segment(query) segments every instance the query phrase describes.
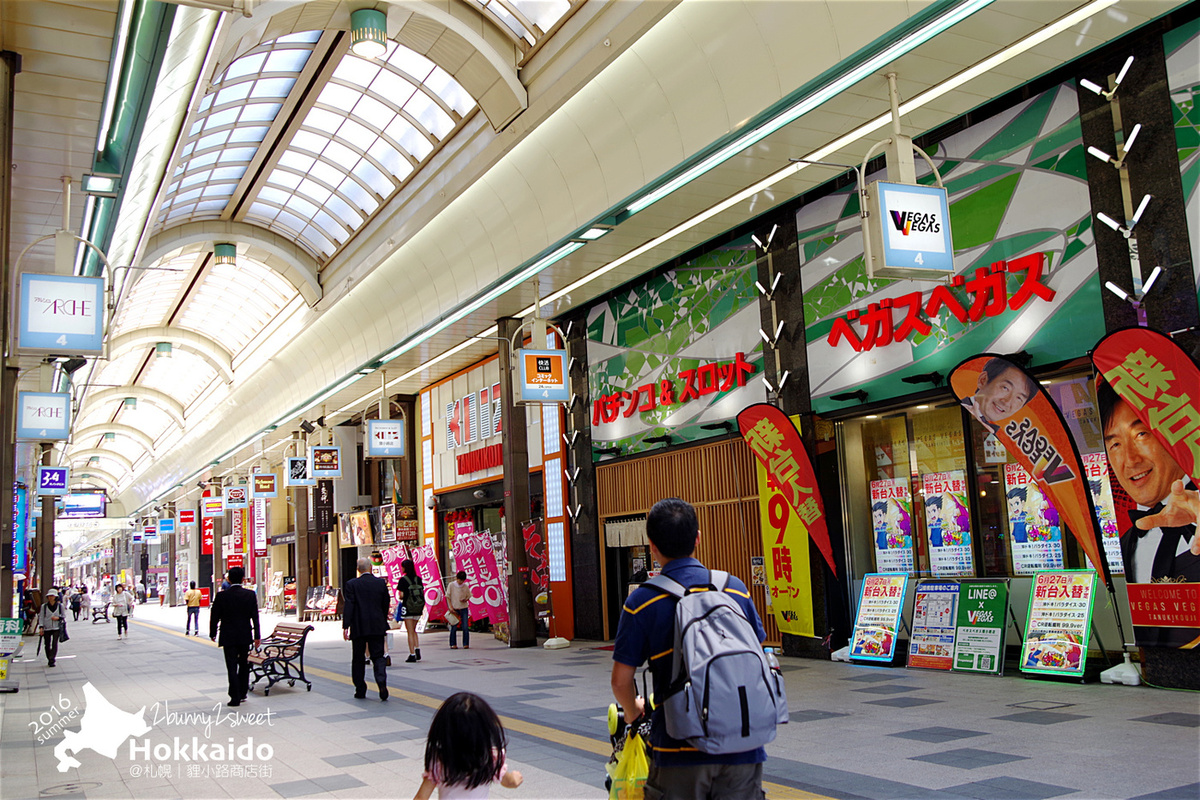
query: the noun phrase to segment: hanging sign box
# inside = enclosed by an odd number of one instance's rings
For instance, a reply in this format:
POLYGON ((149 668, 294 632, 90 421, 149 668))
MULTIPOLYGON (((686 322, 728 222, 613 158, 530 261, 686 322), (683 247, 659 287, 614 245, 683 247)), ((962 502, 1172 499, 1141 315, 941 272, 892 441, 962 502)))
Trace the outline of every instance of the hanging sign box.
POLYGON ((316 480, 311 474, 309 459, 305 457, 287 457, 286 462, 285 483, 286 487, 304 487, 316 485, 316 480))
POLYGON ((953 670, 993 674, 1003 674, 1004 634, 1008 604, 1008 585, 1006 581, 963 581, 960 587, 954 647, 953 670))
POLYGON ((56 467, 40 466, 38 470, 38 496, 60 496, 68 493, 67 487, 69 480, 69 467, 56 467))
POLYGON ((903 573, 870 573, 864 576, 850 647, 850 657, 859 660, 890 662, 894 658, 898 631, 907 587, 908 575, 903 573))
POLYGON ((205 497, 200 499, 201 511, 201 516, 206 518, 217 517, 221 516, 225 512, 224 497, 205 497))
POLYGON ((225 508, 230 510, 247 508, 249 501, 249 491, 247 486, 243 485, 224 487, 224 494, 225 508))
POLYGON ((867 188, 869 205, 873 212, 863 223, 871 244, 871 263, 867 267, 874 277, 939 280, 954 274, 953 250, 946 189, 937 187, 876 181, 867 188))
POLYGON ((69 436, 71 421, 71 407, 70 394, 64 393, 18 392, 18 414, 16 436, 18 440, 66 440, 69 436))
POLYGON ((179 525, 194 525, 196 522, 196 511, 188 509, 190 510, 179 510, 177 513, 177 517, 179 525))
POLYGON ((252 499, 271 498, 277 497, 277 482, 275 473, 258 473, 251 476, 251 491, 252 499))
POLYGON ((954 581, 924 582, 918 584, 915 590, 912 629, 908 658, 908 667, 947 670, 951 669, 955 636, 956 614, 959 597, 959 584, 954 581))
POLYGON ((157 525, 146 525, 143 530, 143 542, 150 544, 154 544, 159 543, 159 531, 157 525))
POLYGON ((1091 570, 1063 570, 1036 573, 1033 581, 1020 664, 1021 671, 1034 673, 1083 676, 1091 627, 1092 601, 1097 574, 1091 570))
POLYGON ((169 535, 175 533, 175 520, 171 518, 157 520, 157 533, 160 535, 169 535))
POLYGON ((366 457, 377 458, 400 458, 405 456, 405 448, 404 444, 405 432, 403 419, 391 419, 387 420, 373 419, 367 421, 366 452, 366 457))
POLYGON ((341 477, 340 458, 340 446, 315 446, 310 448, 311 462, 311 477, 318 478, 336 478, 341 477))
POLYGON ((76 356, 102 354, 104 278, 29 273, 20 275, 20 293, 18 347, 21 351, 76 356))
POLYGON ((519 396, 516 403, 539 403, 568 402, 570 398, 570 391, 567 383, 566 350, 543 350, 521 349, 516 352, 520 371, 520 381, 517 387, 519 396))

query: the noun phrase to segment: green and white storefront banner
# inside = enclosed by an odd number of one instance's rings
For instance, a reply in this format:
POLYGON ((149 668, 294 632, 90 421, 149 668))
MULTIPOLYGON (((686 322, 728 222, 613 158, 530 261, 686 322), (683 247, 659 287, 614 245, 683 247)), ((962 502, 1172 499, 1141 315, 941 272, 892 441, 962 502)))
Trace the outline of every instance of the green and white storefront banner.
POLYGON ((732 420, 745 406, 765 400, 766 391, 762 381, 762 342, 753 245, 747 239, 709 253, 625 291, 588 311, 587 326, 593 448, 606 451, 598 456, 629 455, 664 445, 662 440, 646 441, 667 435, 673 444, 708 438, 723 432, 718 428, 703 428, 732 420))
MULTIPOLYGON (((829 396, 863 388, 871 399, 902 396, 915 390, 901 378, 946 372, 966 356, 981 352, 1029 352, 1039 364, 1080 356, 1104 331, 1083 146, 1075 90, 1065 83, 944 140, 930 150, 949 192, 956 275, 947 282, 868 279, 865 270, 857 193, 849 187, 805 206, 797 214, 799 256, 802 266, 807 349, 814 408, 818 413, 848 407, 829 396)), ((933 176, 923 163, 918 182, 932 184, 933 176)))
POLYGON ((1198 301, 1200 301, 1200 190, 1200 102, 1200 27, 1200 20, 1193 20, 1164 35, 1163 41, 1167 64, 1168 84, 1175 122, 1175 134, 1191 249, 1191 258, 1198 288, 1198 301))

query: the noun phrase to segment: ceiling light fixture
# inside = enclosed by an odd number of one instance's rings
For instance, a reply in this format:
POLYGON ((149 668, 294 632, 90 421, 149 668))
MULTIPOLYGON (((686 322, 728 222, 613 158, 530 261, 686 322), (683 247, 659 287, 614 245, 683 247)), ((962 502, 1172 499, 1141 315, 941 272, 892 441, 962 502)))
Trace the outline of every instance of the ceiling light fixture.
POLYGON ((896 59, 906 54, 990 4, 994 0, 968 0, 950 9, 895 43, 806 95, 790 106, 720 149, 689 169, 632 202, 623 210, 627 213, 635 214, 723 163, 744 150, 843 92, 896 59))
POLYGON ((82 190, 85 194, 106 197, 117 197, 120 189, 120 175, 99 173, 88 173, 83 175, 80 185, 82 190))
POLYGON ((232 265, 236 264, 237 249, 235 244, 225 243, 216 243, 213 248, 214 258, 214 263, 222 265, 232 265))
POLYGON ((357 56, 370 59, 382 57, 386 53, 387 47, 386 17, 383 12, 375 9, 359 9, 352 12, 351 17, 351 50, 357 56))
POLYGON ((613 227, 605 225, 593 225, 579 235, 579 239, 590 241, 597 240, 613 230, 613 227))

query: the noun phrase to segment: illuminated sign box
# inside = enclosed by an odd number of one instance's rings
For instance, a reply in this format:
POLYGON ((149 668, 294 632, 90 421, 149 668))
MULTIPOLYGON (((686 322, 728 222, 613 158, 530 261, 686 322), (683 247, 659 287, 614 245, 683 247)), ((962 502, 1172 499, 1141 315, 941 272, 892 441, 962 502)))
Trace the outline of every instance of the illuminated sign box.
POLYGON ((157 533, 161 535, 169 535, 175 533, 175 520, 170 518, 157 520, 157 533))
POLYGON ((387 420, 373 419, 367 421, 366 457, 375 457, 399 458, 405 456, 405 448, 404 444, 405 432, 403 419, 393 419, 387 420))
POLYGON ((566 350, 542 350, 522 349, 517 351, 517 358, 520 369, 517 403, 539 403, 568 402, 571 396, 566 377, 566 350))
POLYGON ((874 277, 938 280, 954 274, 953 245, 950 228, 947 193, 944 188, 876 181, 867 188, 871 214, 863 223, 871 244, 871 264, 867 266, 874 277))
POLYGON ((40 466, 38 470, 38 496, 60 496, 68 493, 69 469, 65 467, 54 467, 40 466))
POLYGON ((105 493, 78 493, 68 494, 64 496, 59 518, 101 518, 106 516, 106 508, 107 498, 105 493))
POLYGON ((273 498, 277 497, 277 486, 276 475, 273 473, 260 473, 251 475, 251 491, 252 499, 273 498))
POLYGON ((71 420, 71 409, 70 394, 64 393, 18 392, 18 404, 17 439, 42 441, 49 440, 66 440, 69 435, 71 420))
POLYGON ((18 344, 19 350, 66 355, 98 355, 102 352, 104 278, 26 273, 20 276, 20 294, 18 344))

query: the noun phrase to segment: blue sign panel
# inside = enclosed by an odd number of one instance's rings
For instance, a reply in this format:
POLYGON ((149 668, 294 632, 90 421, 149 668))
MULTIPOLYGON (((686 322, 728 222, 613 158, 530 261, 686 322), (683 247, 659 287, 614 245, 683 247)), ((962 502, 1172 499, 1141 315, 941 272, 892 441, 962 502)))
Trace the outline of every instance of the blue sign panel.
POLYGON ((373 419, 367 422, 367 435, 366 444, 368 457, 403 457, 405 453, 404 440, 404 419, 391 419, 387 420, 373 419))
POLYGON ((939 274, 951 275, 954 271, 953 251, 946 190, 940 187, 891 183, 880 181, 875 184, 879 214, 877 224, 882 225, 883 263, 877 268, 928 271, 934 278, 939 274))
POLYGON ((69 467, 56 467, 40 466, 38 470, 38 496, 48 495, 59 496, 67 494, 67 489, 69 477, 69 467))
POLYGON ((23 350, 35 350, 62 355, 99 355, 102 351, 104 278, 26 273, 20 276, 20 318, 18 347, 23 350))
POLYGON ((167 519, 160 519, 157 523, 158 534, 161 535, 175 534, 175 521, 172 517, 167 519))
POLYGON ((17 439, 44 441, 49 440, 66 440, 69 435, 71 419, 71 409, 70 394, 64 393, 18 392, 17 439))
POLYGON ((29 522, 28 517, 27 490, 22 486, 18 486, 14 491, 13 526, 13 550, 12 567, 14 574, 24 575, 27 568, 27 530, 29 522))
POLYGON ((517 351, 518 362, 520 366, 519 403, 540 403, 567 402, 571 398, 566 376, 566 352, 562 350, 542 350, 522 349, 517 351))

